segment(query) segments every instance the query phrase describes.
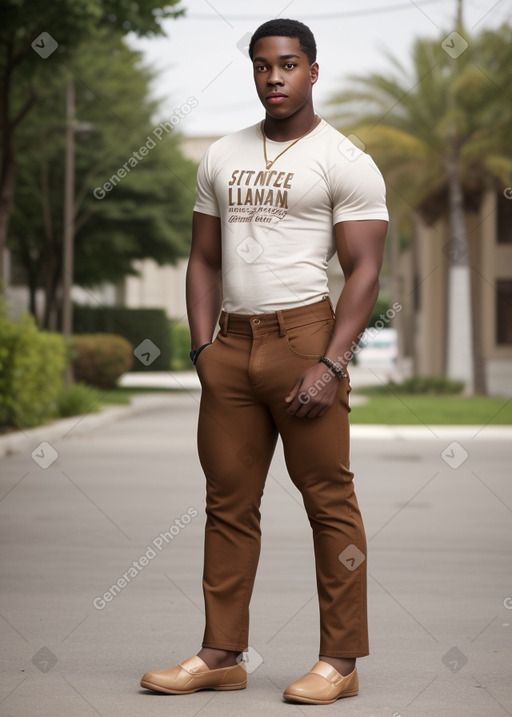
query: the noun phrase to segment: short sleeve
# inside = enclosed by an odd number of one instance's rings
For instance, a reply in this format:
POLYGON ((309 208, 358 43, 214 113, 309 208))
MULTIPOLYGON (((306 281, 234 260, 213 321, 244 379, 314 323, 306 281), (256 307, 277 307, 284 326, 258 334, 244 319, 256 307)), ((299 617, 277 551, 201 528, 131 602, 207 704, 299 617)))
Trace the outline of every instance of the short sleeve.
POLYGON ((218 217, 220 217, 220 213, 218 203, 215 194, 211 177, 210 165, 211 161, 210 147, 206 152, 201 161, 198 168, 196 180, 196 199, 194 211, 218 217))
POLYGON ((333 224, 344 221, 377 219, 388 220, 389 216, 386 204, 386 190, 384 180, 380 171, 371 157, 355 147, 355 152, 350 155, 351 159, 345 159, 336 165, 333 178, 333 224))

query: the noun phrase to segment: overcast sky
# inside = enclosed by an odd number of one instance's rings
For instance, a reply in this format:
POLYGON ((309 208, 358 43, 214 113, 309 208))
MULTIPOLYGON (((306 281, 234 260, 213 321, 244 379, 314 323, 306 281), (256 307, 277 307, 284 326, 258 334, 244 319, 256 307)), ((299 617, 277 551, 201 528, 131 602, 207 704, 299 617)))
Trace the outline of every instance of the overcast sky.
MULTIPOLYGON (((161 119, 170 117, 193 96, 196 105, 179 124, 179 131, 188 136, 227 134, 259 121, 264 115, 254 90, 251 65, 244 48, 251 34, 259 24, 276 16, 294 18, 306 23, 314 33, 317 42, 320 77, 315 89, 316 110, 325 117, 328 113, 327 100, 345 86, 349 75, 385 70, 388 65, 385 55, 386 50, 407 63, 413 43, 417 37, 443 37, 454 31, 457 0, 357 0, 260 0, 252 3, 233 0, 183 0, 181 6, 187 10, 185 18, 165 22, 167 37, 148 39, 130 38, 131 46, 143 50, 146 63, 160 72, 154 87, 155 95, 163 99, 161 119)), ((512 0, 464 0, 464 21, 469 35, 487 27, 492 28, 512 19, 512 0)))

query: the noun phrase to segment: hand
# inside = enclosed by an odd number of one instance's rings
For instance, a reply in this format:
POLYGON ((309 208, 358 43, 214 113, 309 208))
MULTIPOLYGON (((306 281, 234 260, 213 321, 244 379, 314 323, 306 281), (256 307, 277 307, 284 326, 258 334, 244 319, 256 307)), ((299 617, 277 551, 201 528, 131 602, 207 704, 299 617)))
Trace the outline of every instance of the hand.
POLYGON ((308 369, 300 375, 288 396, 284 399, 289 406, 286 412, 290 415, 312 418, 323 416, 334 402, 339 383, 339 379, 334 376, 322 362, 308 369))

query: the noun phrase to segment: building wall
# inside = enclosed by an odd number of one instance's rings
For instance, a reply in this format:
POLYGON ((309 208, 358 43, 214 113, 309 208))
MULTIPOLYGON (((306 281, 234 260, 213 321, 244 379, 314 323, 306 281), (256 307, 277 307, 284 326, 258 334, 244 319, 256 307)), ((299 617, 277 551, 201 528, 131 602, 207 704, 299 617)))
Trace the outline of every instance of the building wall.
MULTIPOLYGON (((415 373, 421 376, 441 375, 445 372, 447 319, 447 298, 450 230, 447 220, 440 220, 430 227, 416 215, 413 221, 413 247, 408 258, 402 260, 402 269, 405 273, 402 284, 408 286, 407 271, 412 267, 416 297, 412 303, 408 293, 403 299, 405 307, 406 325, 410 327, 409 318, 413 315, 415 373)), ((472 296, 480 324, 488 390, 493 395, 512 396, 512 345, 500 346, 497 342, 497 322, 496 287, 498 279, 512 279, 512 244, 497 244, 497 229, 496 194, 491 191, 485 197, 478 213, 468 213, 466 217, 472 272, 472 296)))
MULTIPOLYGON (((497 238, 496 205, 497 197, 496 193, 489 192, 481 212, 482 230, 482 252, 480 257, 481 277, 480 283, 483 321, 484 347, 488 370, 488 386, 491 394, 512 396, 512 345, 498 345, 497 340, 497 297, 496 284, 499 279, 512 279, 512 242, 507 244, 497 244, 497 238)), ((512 233, 512 225, 508 229, 512 233)))
POLYGON ((186 322, 187 318, 185 296, 185 281, 188 259, 182 259, 174 266, 160 266, 152 260, 143 260, 136 263, 135 267, 139 272, 139 277, 132 276, 125 278, 123 286, 123 297, 122 302, 124 306, 132 308, 163 308, 170 319, 186 322))

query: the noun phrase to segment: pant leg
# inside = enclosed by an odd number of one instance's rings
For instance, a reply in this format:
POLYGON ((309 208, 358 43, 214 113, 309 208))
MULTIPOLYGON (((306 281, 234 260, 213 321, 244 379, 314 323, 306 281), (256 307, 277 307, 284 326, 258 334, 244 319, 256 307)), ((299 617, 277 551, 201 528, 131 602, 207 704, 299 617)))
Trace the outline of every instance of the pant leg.
POLYGON ((369 654, 367 617, 366 572, 366 541, 363 523, 355 492, 349 461, 349 379, 342 379, 339 383, 335 402, 323 416, 311 419, 289 416, 284 398, 290 391, 299 375, 310 366, 315 365, 329 344, 334 322, 322 321, 316 327, 311 324, 302 329, 296 328, 280 337, 276 332, 267 347, 268 360, 265 367, 265 385, 272 389, 267 392, 267 402, 282 439, 287 466, 291 479, 301 492, 313 535, 320 617, 320 654, 335 657, 361 657, 369 654))
POLYGON ((199 456, 206 478, 206 515, 203 582, 206 621, 202 646, 241 651, 247 649, 249 638, 249 608, 260 552, 260 504, 266 477, 275 447, 277 432, 270 411, 254 397, 247 378, 247 370, 252 342, 251 337, 228 334, 224 336, 219 334, 213 344, 202 352, 196 365, 202 386, 202 392, 198 426, 198 444, 199 456))

